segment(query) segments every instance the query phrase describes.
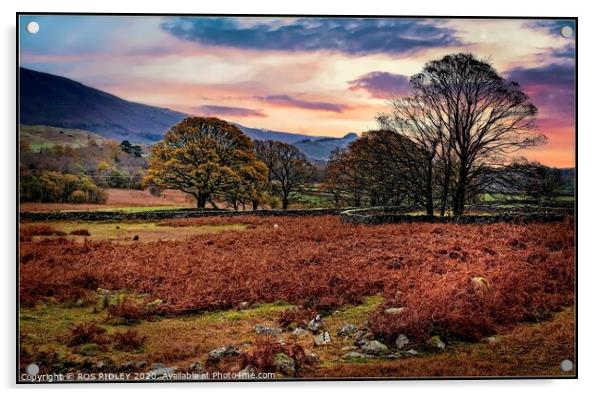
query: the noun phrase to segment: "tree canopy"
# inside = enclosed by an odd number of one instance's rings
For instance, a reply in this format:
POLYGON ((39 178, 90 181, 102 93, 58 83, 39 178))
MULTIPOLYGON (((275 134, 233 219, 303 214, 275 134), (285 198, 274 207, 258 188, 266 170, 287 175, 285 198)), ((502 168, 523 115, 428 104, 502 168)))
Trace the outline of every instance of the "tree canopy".
POLYGON ((267 180, 267 168, 255 157, 252 141, 236 126, 220 119, 209 117, 189 117, 174 126, 165 134, 164 139, 153 146, 147 175, 144 180, 145 186, 155 186, 162 189, 177 189, 190 194, 196 198, 198 208, 204 208, 208 202, 215 205, 211 198, 217 195, 235 194, 236 198, 252 201, 257 199, 258 191, 252 187, 267 180))

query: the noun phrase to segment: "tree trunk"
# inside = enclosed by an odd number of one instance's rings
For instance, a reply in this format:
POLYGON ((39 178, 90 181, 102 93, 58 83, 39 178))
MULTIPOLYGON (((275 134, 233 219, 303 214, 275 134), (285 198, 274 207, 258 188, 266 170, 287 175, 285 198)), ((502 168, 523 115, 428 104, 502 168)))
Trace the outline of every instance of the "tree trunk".
POLYGON ((197 197, 197 209, 204 209, 207 201, 207 195, 203 194, 199 194, 197 197))
POLYGON ((432 182, 432 166, 429 166, 427 171, 426 182, 426 189, 425 193, 426 197, 426 210, 427 216, 432 217, 433 217, 434 213, 433 195, 432 182))
POLYGON ((459 216, 463 215, 465 207, 466 193, 466 187, 468 172, 465 166, 461 166, 460 170, 458 184, 458 188, 455 196, 454 203, 453 212, 455 216, 459 216))
POLYGON ((282 198, 282 209, 285 210, 288 208, 288 203, 289 205, 288 198, 289 197, 285 196, 283 197, 282 198))
POLYGON ((258 208, 258 202, 257 200, 253 200, 252 203, 252 207, 253 211, 257 210, 258 208))
POLYGON ((449 192, 450 174, 450 166, 446 164, 444 172, 443 189, 441 201, 440 215, 441 217, 445 216, 445 213, 447 208, 447 204, 449 192))

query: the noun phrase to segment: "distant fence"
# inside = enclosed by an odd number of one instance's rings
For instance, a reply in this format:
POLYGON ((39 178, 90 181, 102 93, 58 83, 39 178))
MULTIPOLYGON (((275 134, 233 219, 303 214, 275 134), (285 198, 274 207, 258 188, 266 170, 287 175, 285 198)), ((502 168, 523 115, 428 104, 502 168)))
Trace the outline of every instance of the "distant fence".
POLYGON ((293 209, 287 210, 265 209, 244 211, 224 210, 202 210, 194 209, 160 210, 135 212, 113 211, 73 211, 51 212, 20 212, 20 220, 37 221, 104 221, 127 220, 157 220, 216 216, 221 217, 232 217, 248 215, 261 216, 312 216, 339 215, 343 209, 328 209, 293 209))
POLYGON ((556 210, 550 210, 531 212, 524 212, 520 211, 496 212, 486 215, 444 216, 446 217, 407 214, 416 208, 384 207, 374 207, 376 208, 352 209, 342 211, 340 215, 342 223, 351 224, 366 224, 371 225, 393 223, 407 223, 418 222, 441 223, 478 224, 484 224, 501 222, 514 223, 548 222, 561 221, 573 214, 572 209, 568 209, 564 208, 556 210))

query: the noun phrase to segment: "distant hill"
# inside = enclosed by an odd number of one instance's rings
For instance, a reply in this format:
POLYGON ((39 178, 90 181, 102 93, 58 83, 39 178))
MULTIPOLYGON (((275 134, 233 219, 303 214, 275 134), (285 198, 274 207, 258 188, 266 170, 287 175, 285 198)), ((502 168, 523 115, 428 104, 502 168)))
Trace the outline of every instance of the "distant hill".
MULTIPOLYGON (((20 86, 20 125, 47 126, 68 129, 89 131, 106 138, 149 144, 161 140, 164 134, 169 128, 189 115, 168 109, 132 102, 67 78, 23 68, 19 68, 20 86)), ((276 140, 296 145, 309 159, 316 161, 327 160, 330 153, 334 148, 346 146, 350 142, 357 138, 356 134, 351 133, 342 138, 333 138, 246 127, 239 124, 235 124, 254 140, 276 140)))
POLYGON ((308 139, 301 140, 294 143, 295 146, 309 157, 316 160, 320 160, 324 161, 328 160, 331 152, 338 148, 343 148, 358 138, 357 133, 349 133, 341 138, 330 138, 308 139))

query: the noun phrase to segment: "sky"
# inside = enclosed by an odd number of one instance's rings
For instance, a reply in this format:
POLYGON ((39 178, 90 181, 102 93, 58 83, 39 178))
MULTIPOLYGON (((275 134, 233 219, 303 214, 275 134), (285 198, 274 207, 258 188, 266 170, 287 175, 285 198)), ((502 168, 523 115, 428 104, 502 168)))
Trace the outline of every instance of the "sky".
POLYGON ((374 116, 389 109, 388 98, 407 95, 409 78, 420 71, 426 62, 454 53, 470 52, 479 58, 488 60, 503 77, 518 82, 539 110, 537 120, 538 130, 549 138, 546 145, 515 154, 552 166, 574 167, 575 135, 575 51, 574 22, 558 20, 424 19, 385 18, 201 17, 49 16, 22 16, 20 20, 20 66, 64 76, 132 101, 169 108, 195 115, 211 115, 251 127, 315 135, 340 137, 350 132, 360 133, 377 127, 374 116), (31 20, 40 24, 37 34, 29 34, 25 28, 31 20))

